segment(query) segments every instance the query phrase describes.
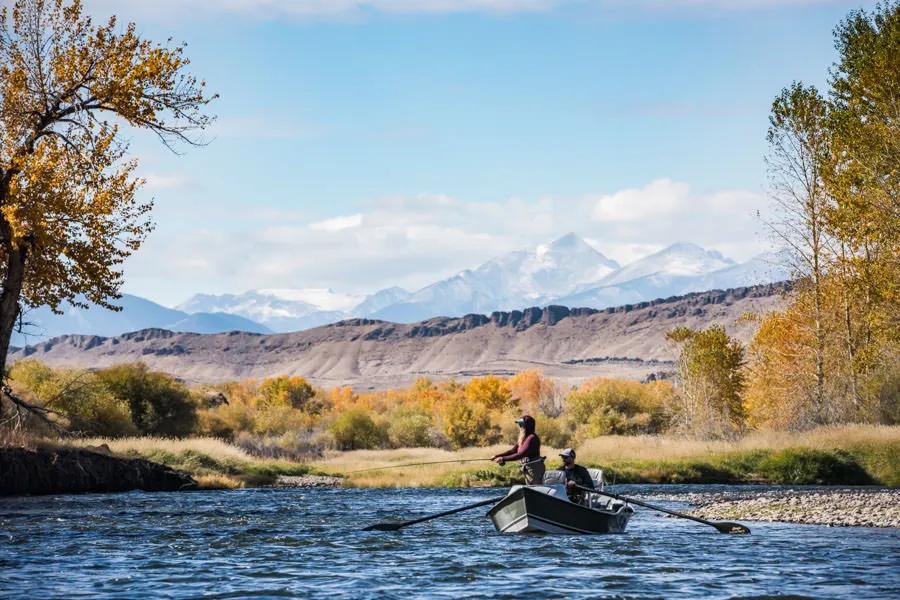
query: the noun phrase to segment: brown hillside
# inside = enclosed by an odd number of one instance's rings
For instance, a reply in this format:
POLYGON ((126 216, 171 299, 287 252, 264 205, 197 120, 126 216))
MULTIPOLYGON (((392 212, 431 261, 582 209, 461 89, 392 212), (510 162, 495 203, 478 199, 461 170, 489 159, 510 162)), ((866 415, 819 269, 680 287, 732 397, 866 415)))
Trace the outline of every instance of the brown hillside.
POLYGON ((679 325, 700 328, 720 323, 744 342, 751 337, 756 324, 742 317, 747 313, 764 313, 784 305, 787 288, 784 283, 701 293, 601 310, 552 307, 451 318, 440 317, 413 324, 355 319, 296 333, 263 335, 239 332, 208 335, 150 329, 108 338, 82 335, 63 336, 15 351, 11 359, 34 358, 53 366, 102 367, 124 362, 143 361, 153 369, 165 371, 191 382, 211 382, 252 377, 259 378, 285 374, 303 376, 322 386, 349 385, 361 388, 381 388, 402 386, 421 376, 437 378, 463 378, 490 373, 505 375, 533 367, 562 380, 577 381, 597 375, 638 379, 671 368, 672 356, 664 338, 666 332, 679 325))

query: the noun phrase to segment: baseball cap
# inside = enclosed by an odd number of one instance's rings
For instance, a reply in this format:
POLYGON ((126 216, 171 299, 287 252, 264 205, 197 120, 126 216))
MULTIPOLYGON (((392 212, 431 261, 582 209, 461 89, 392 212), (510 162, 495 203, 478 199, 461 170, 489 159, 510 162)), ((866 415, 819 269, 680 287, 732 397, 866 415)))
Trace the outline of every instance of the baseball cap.
POLYGON ((573 448, 567 448, 563 450, 558 454, 562 457, 568 457, 575 458, 576 454, 573 448))

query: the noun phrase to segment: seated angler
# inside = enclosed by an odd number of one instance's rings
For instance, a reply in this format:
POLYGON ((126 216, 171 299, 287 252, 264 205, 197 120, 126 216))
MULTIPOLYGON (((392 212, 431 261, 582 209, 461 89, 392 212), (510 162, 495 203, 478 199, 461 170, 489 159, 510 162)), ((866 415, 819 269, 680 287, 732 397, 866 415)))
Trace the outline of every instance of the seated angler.
POLYGON ((594 483, 589 472, 586 468, 575 463, 576 452, 571 448, 566 448, 560 454, 563 460, 563 465, 558 469, 564 473, 566 484, 566 491, 570 501, 580 504, 584 503, 585 497, 585 492, 576 486, 594 489, 594 483))

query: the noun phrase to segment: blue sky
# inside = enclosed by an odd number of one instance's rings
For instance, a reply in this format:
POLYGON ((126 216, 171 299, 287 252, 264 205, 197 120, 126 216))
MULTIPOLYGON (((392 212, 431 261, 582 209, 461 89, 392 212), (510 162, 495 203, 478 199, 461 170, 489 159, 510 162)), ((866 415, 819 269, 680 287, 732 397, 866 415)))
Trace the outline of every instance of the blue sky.
POLYGON ((329 287, 362 293, 395 284, 415 288, 501 253, 574 231, 622 263, 676 241, 687 239, 743 260, 769 246, 754 211, 766 211, 764 154, 768 107, 779 90, 796 78, 823 86, 834 57, 831 30, 848 10, 873 3, 833 1, 701 0, 647 1, 458 0, 173 0, 139 3, 92 0, 86 6, 98 16, 114 12, 136 21, 147 38, 186 40, 193 70, 222 96, 211 108, 218 117, 208 145, 175 157, 146 136, 135 135, 133 147, 149 182, 143 194, 155 199, 157 228, 143 250, 128 262, 126 290, 172 305, 196 292, 223 293, 262 287, 329 287))

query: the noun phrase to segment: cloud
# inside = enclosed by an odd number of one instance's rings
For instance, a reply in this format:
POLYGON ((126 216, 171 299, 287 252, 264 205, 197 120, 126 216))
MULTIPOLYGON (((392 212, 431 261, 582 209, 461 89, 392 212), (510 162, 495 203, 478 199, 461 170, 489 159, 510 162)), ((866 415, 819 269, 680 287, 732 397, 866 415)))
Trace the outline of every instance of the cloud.
POLYGON ((687 184, 673 181, 668 179, 661 179, 652 182, 642 188, 626 189, 613 194, 600 197, 594 205, 591 216, 593 220, 601 222, 627 222, 668 216, 681 210, 690 199, 689 188, 687 184))
POLYGON ((678 241, 691 241, 741 260, 768 249, 768 243, 756 232, 761 228, 754 214, 768 205, 765 196, 742 190, 723 190, 710 193, 695 192, 687 183, 660 178, 638 188, 580 197, 547 197, 532 201, 511 198, 489 202, 478 202, 438 195, 380 198, 354 212, 317 220, 305 220, 301 212, 259 209, 258 218, 220 226, 199 214, 189 222, 206 224, 198 228, 185 229, 163 220, 140 252, 128 261, 127 276, 129 291, 175 304, 196 292, 239 292, 249 289, 279 287, 330 287, 343 292, 369 292, 396 284, 413 290, 510 251, 543 243, 572 231, 588 239, 600 251, 624 264, 678 241))
POLYGON ((313 223, 309 225, 309 229, 328 232, 336 232, 350 228, 359 227, 362 223, 362 214, 356 214, 343 217, 337 217, 313 223))

